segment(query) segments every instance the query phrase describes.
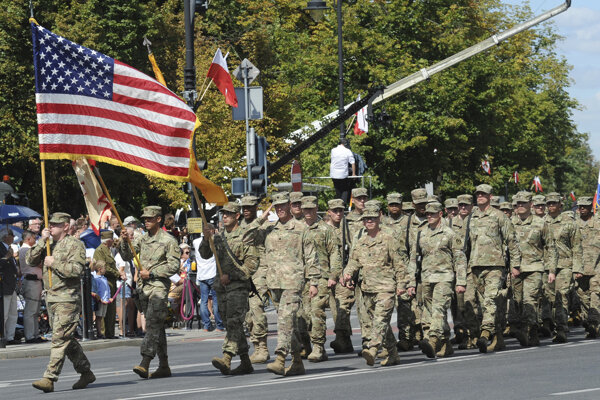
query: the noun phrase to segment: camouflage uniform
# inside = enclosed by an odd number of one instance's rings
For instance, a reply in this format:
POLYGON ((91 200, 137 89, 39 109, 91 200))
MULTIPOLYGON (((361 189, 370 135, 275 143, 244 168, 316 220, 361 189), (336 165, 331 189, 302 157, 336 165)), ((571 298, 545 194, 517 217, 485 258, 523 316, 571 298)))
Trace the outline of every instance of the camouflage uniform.
MULTIPOLYGON (((481 339, 491 339, 493 334, 497 338, 498 349, 503 348, 502 331, 496 332, 502 327, 504 316, 504 297, 501 292, 506 271, 505 258, 505 246, 508 247, 512 267, 518 268, 520 264, 520 254, 514 234, 513 223, 500 211, 490 206, 483 212, 477 206, 473 211, 469 229, 470 257, 469 261, 475 281, 479 300, 483 313, 481 327, 481 339)), ((475 192, 491 193, 492 188, 488 185, 479 185, 475 192)), ((478 345, 481 341, 480 351, 487 351, 487 345, 483 346, 484 340, 479 340, 478 345)))
MULTIPOLYGON (((139 256, 141 268, 149 271, 151 275, 149 279, 138 279, 136 290, 139 297, 139 302, 146 319, 146 332, 141 347, 141 355, 145 358, 153 359, 157 353, 161 363, 166 363, 168 356, 164 323, 168 312, 168 294, 170 286, 170 277, 178 272, 180 267, 180 249, 175 239, 160 227, 154 235, 146 234, 141 236, 134 240, 133 245, 135 251, 139 256)), ((123 240, 120 244, 119 251, 124 261, 131 261, 134 257, 128 244, 123 240)), ((142 218, 160 216, 162 212, 161 208, 157 206, 150 206, 145 208, 142 218)))
MULTIPOLYGON (((581 232, 583 255, 583 275, 578 281, 579 286, 577 293, 580 299, 583 313, 583 320, 587 322, 588 337, 598 337, 598 326, 600 323, 600 225, 600 218, 593 215, 586 221, 580 218, 577 222, 581 232)), ((592 205, 592 197, 581 197, 578 201, 578 205, 592 205)))
MULTIPOLYGON (((50 269, 51 273, 52 286, 49 285, 49 270, 47 266, 43 265, 43 283, 46 290, 46 299, 52 333, 50 361, 43 376, 53 382, 57 381, 67 356, 73 364, 75 371, 81 374, 90 373, 90 364, 75 336, 81 311, 80 277, 85 265, 85 248, 82 241, 68 235, 57 242, 53 242, 50 247, 54 261, 50 269)), ((37 265, 43 262, 46 252, 45 241, 39 240, 27 253, 26 260, 28 264, 37 265)), ((65 213, 54 213, 49 221, 50 224, 57 223, 69 222, 70 216, 65 213)))
MULTIPOLYGON (((107 279, 110 290, 111 298, 116 293, 117 287, 116 288, 117 281, 120 277, 120 273, 116 267, 116 264, 110 248, 103 242, 94 252, 93 259, 97 261, 104 261, 106 264, 106 269, 105 276, 107 279)), ((103 334, 108 338, 115 337, 116 302, 111 302, 107 307, 105 318, 103 319, 104 327, 103 334)), ((104 231, 102 234, 104 239, 110 235, 110 239, 114 236, 112 231, 104 231)))
MULTIPOLYGON (((394 306, 397 288, 406 289, 406 266, 401 259, 396 238, 381 230, 372 238, 366 233, 357 238, 352 247, 349 261, 344 271, 344 275, 352 275, 360 271, 362 278, 361 286, 364 304, 368 317, 373 322, 365 344, 366 352, 371 353, 373 358, 377 350, 382 346, 387 349, 389 354, 396 354, 395 339, 390 325, 390 321, 394 306)), ((364 217, 379 216, 379 210, 366 209, 364 217)))

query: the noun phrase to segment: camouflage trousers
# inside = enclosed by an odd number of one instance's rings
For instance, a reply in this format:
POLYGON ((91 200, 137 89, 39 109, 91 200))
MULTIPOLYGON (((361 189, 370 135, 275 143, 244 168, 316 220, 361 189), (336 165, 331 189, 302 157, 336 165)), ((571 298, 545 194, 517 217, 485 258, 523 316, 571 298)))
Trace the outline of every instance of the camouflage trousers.
POLYGON ((582 320, 594 325, 600 325, 600 274, 595 275, 585 275, 578 280, 579 287, 577 291, 581 304, 582 320))
POLYGON ((542 307, 542 318, 548 318, 548 313, 550 318, 554 320, 557 328, 565 332, 568 332, 568 321, 570 301, 570 294, 574 286, 574 280, 572 270, 569 268, 564 268, 557 271, 555 280, 552 284, 547 283, 547 277, 545 283, 548 292, 546 296, 545 296, 550 303, 550 312, 544 309, 546 306, 542 307))
POLYGON ((467 274, 465 292, 463 293, 456 293, 453 297, 451 305, 454 327, 455 332, 459 328, 468 330, 474 334, 478 333, 479 327, 479 321, 481 313, 477 302, 475 286, 472 273, 470 270, 467 274))
POLYGON ((226 335, 222 346, 222 350, 232 355, 239 355, 248 354, 249 348, 244 331, 243 324, 246 315, 248 311, 249 288, 224 289, 220 284, 216 289, 219 314, 224 321, 226 329, 226 335))
POLYGON ((351 310, 355 302, 355 291, 339 284, 335 286, 335 292, 336 314, 334 318, 335 324, 334 330, 336 335, 349 337, 352 333, 352 330, 350 320, 350 316, 351 310))
POLYGON ((520 313, 520 322, 523 327, 530 327, 538 324, 538 314, 539 306, 542 295, 543 282, 542 281, 543 272, 539 271, 540 272, 522 272, 514 279, 520 281, 520 285, 518 285, 521 291, 515 291, 514 294, 515 302, 520 313))
POLYGON ((495 334, 497 330, 501 329, 505 317, 504 313, 505 309, 505 297, 501 291, 502 287, 503 273, 505 268, 496 266, 486 267, 481 267, 477 266, 472 268, 473 277, 475 281, 478 300, 482 308, 482 319, 480 331, 486 330, 491 334, 495 334))
POLYGON ((300 291, 291 289, 270 289, 272 296, 272 300, 277 309, 278 317, 277 325, 278 329, 278 339, 275 353, 281 354, 285 356, 289 353, 296 353, 301 351, 301 343, 298 328, 298 315, 301 305, 302 299, 300 291))
POLYGON ((246 315, 245 319, 248 330, 250 333, 250 341, 253 343, 258 343, 262 339, 267 337, 268 331, 268 327, 267 318, 264 310, 265 308, 263 301, 267 301, 268 297, 268 288, 264 286, 256 288, 260 295, 260 298, 254 294, 248 298, 249 309, 246 315))
POLYGON ((453 294, 453 282, 433 282, 429 283, 421 283, 422 288, 424 309, 423 315, 427 317, 421 321, 424 333, 424 337, 438 337, 436 338, 450 337, 450 329, 447 320, 447 312, 452 300, 453 294))
POLYGON ((329 295, 330 291, 327 285, 327 279, 320 279, 318 285, 318 294, 311 299, 308 290, 310 286, 307 284, 303 293, 303 302, 302 306, 303 312, 303 320, 302 322, 306 324, 306 329, 310 337, 310 341, 314 344, 325 344, 326 340, 326 332, 327 328, 326 323, 326 309, 329 302, 329 295))
POLYGON ((311 341, 310 333, 312 324, 311 321, 311 301, 309 291, 310 283, 306 280, 301 294, 301 299, 302 297, 300 308, 298 311, 298 331, 301 343, 306 344, 310 343, 311 341))
MULTIPOLYGON (((418 284, 416 290, 416 295, 413 297, 407 295, 406 293, 397 297, 397 316, 398 338, 401 339, 410 340, 414 339, 416 331, 420 328, 424 310, 423 305, 422 285, 418 284)), ((428 319, 426 315, 424 319, 428 319)))
POLYGON ((373 323, 373 319, 369 316, 367 308, 361 287, 359 285, 355 287, 355 290, 357 315, 360 325, 363 344, 370 340, 370 334, 372 327, 373 323))
POLYGON ((49 303, 48 308, 52 333, 50 360, 43 376, 53 381, 57 381, 65 361, 66 356, 73 364, 75 371, 80 374, 84 373, 90 370, 90 363, 75 336, 76 329, 78 325, 80 314, 80 302, 72 303, 49 303))
POLYGON ((507 302, 508 302, 508 308, 507 319, 509 324, 513 327, 517 328, 521 323, 522 308, 523 294, 523 281, 520 275, 516 277, 511 276, 507 302))
POLYGON ((165 322, 168 312, 168 295, 166 291, 155 287, 143 290, 140 290, 139 301, 142 311, 146 319, 146 332, 141 347, 141 355, 154 358, 157 354, 159 358, 165 358, 168 356, 167 351, 167 344, 165 330, 165 322))
POLYGON ((362 347, 368 348, 379 348, 382 346, 390 351, 395 347, 396 341, 390 324, 391 318, 394 308, 396 296, 394 292, 381 292, 375 293, 363 292, 362 295, 366 313, 372 322, 367 338, 363 337, 366 341, 362 347))
POLYGON ((554 281, 552 284, 548 283, 548 277, 549 271, 545 270, 542 276, 543 289, 542 290, 542 296, 540 301, 540 305, 539 318, 538 322, 541 323, 546 319, 549 320, 553 320, 553 314, 554 292, 554 281))

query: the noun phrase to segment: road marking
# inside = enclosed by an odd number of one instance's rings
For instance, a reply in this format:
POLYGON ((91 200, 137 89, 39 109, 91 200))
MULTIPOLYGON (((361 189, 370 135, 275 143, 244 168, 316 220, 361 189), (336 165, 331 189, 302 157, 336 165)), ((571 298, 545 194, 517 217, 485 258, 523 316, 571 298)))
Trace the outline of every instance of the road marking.
POLYGON ((572 391, 564 392, 560 392, 548 394, 551 396, 559 396, 575 394, 582 393, 597 391, 600 391, 600 388, 591 388, 587 389, 584 389, 572 391))

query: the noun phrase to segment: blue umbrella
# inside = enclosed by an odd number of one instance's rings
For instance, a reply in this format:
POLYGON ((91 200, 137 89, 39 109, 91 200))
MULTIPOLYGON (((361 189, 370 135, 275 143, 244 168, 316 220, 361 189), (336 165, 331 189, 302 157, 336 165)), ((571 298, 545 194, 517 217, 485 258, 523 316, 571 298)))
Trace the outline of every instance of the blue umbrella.
POLYGON ((35 211, 25 206, 11 205, 4 204, 0 206, 0 224, 11 224, 16 222, 23 221, 36 218, 41 218, 41 215, 35 211))

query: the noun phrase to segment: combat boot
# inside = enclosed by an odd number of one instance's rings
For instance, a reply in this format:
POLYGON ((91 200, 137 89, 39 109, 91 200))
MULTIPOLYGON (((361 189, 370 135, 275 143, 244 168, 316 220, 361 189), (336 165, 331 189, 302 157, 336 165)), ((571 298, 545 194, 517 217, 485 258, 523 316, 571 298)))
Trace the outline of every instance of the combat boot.
POLYGON ((396 346, 398 351, 407 352, 407 351, 411 351, 413 349, 413 345, 410 339, 402 338, 400 338, 397 343, 396 346))
POLYGON ((96 378, 92 371, 89 371, 82 373, 79 379, 76 383, 73 384, 72 389, 76 390, 81 389, 83 389, 96 380, 96 378))
POLYGON ((494 351, 495 352, 503 350, 506 348, 504 340, 504 336, 501 334, 497 333, 493 336, 492 341, 488 347, 487 346, 487 351, 490 352, 494 351))
POLYGON ((275 374, 283 376, 285 373, 285 355, 278 353, 276 353, 276 357, 274 362, 269 363, 266 368, 269 371, 275 374))
POLYGON ((479 338, 476 343, 476 344, 478 348, 481 353, 487 353, 488 349, 488 343, 490 339, 490 332, 486 330, 483 330, 479 338))
POLYGON ((552 321, 547 318, 543 320, 542 325, 538 330, 539 336, 543 337, 541 338, 546 338, 551 337, 553 329, 552 328, 552 321))
POLYGON ((339 354, 352 353, 354 350, 350 337, 336 334, 336 338, 330 343, 330 347, 333 349, 335 354, 339 354))
POLYGON ((32 385, 35 388, 41 390, 46 393, 55 391, 54 390, 54 382, 51 380, 47 378, 43 378, 41 379, 33 382, 32 385))
POLYGON ((528 338, 529 346, 539 346, 540 342, 538 332, 538 327, 533 325, 530 329, 528 338))
POLYGON ((458 342, 458 349, 460 350, 464 350, 469 348, 469 345, 471 341, 471 334, 470 330, 465 330, 462 339, 462 341, 458 342))
POLYGON ((305 370, 300 353, 293 353, 292 356, 292 362, 290 366, 286 368, 285 367, 284 376, 288 376, 303 375, 305 374, 305 370))
POLYGON ((241 354, 240 356, 241 362, 239 366, 232 370, 230 372, 231 375, 240 375, 249 374, 255 371, 254 370, 252 364, 252 363, 248 354, 241 354))
POLYGON ((133 368, 133 372, 137 374, 142 378, 147 379, 148 377, 148 371, 150 363, 152 359, 151 357, 147 356, 143 356, 141 363, 133 368))
POLYGON ((454 331, 455 335, 454 340, 453 338, 454 343, 462 343, 466 334, 466 330, 464 328, 460 327, 455 327, 454 331))
POLYGON ((552 342, 557 343, 566 343, 567 341, 567 337, 566 332, 562 329, 558 328, 555 336, 552 340, 552 342))
POLYGON ((220 372, 224 375, 229 375, 230 371, 232 355, 230 353, 224 352, 222 358, 220 358, 216 357, 212 359, 212 364, 215 368, 220 370, 220 372))
POLYGON ((449 338, 444 338, 441 345, 440 349, 436 354, 437 357, 441 357, 441 358, 450 356, 450 355, 454 354, 454 352, 452 344, 449 338))
POLYGON ((302 347, 303 347, 300 353, 300 355, 302 359, 307 359, 308 355, 312 352, 311 346, 311 342, 308 340, 309 341, 305 341, 302 343, 302 347))
POLYGON ((528 326, 527 328, 526 326, 519 329, 515 329, 514 332, 515 338, 517 339, 519 343, 522 347, 527 347, 529 344, 528 339, 528 326))
POLYGON ((400 359, 397 350, 395 346, 392 346, 389 350, 385 349, 385 353, 387 353, 387 357, 381 361, 381 366, 390 366, 397 365, 400 363, 400 359))
POLYGON ((254 344, 254 352, 249 358, 252 364, 259 364, 266 363, 270 358, 270 356, 267 345, 267 338, 261 338, 258 342, 254 344))
POLYGON ((594 339, 598 337, 598 327, 594 324, 588 323, 585 329, 585 330, 587 333, 585 337, 587 339, 594 339))
MULTIPOLYGON (((381 359, 384 360, 389 357, 389 352, 386 348, 382 348, 378 353, 377 355, 377 359, 381 359)), ((397 354, 397 350, 396 348, 396 352, 397 354)), ((395 349, 395 346, 394 347, 395 349)))
POLYGON ((419 347, 423 353, 424 354, 429 358, 435 358, 436 354, 437 341, 437 337, 433 336, 428 339, 424 339, 419 342, 419 347))
POLYGON ((361 355, 366 361, 367 365, 372 366, 373 366, 375 361, 377 352, 377 348, 376 347, 372 347, 368 349, 364 349, 361 353, 361 355))
POLYGON ((312 362, 316 362, 327 361, 328 357, 323 345, 321 344, 315 344, 312 351, 309 355, 308 357, 308 361, 312 362))

